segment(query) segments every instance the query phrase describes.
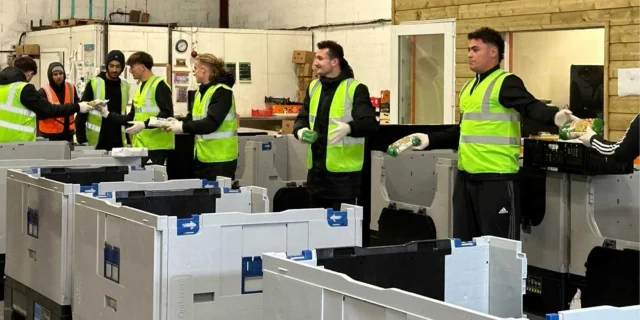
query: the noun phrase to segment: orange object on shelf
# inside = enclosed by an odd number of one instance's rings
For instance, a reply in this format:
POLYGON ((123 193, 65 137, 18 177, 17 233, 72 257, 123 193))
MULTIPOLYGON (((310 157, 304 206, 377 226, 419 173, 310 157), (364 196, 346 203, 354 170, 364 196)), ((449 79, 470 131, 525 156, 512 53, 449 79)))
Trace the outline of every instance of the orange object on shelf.
POLYGON ((640 165, 640 157, 638 157, 634 160, 634 164, 636 165, 640 165))
POLYGON ((273 116, 273 112, 271 110, 259 109, 252 109, 251 114, 253 116, 264 117, 268 117, 273 116))

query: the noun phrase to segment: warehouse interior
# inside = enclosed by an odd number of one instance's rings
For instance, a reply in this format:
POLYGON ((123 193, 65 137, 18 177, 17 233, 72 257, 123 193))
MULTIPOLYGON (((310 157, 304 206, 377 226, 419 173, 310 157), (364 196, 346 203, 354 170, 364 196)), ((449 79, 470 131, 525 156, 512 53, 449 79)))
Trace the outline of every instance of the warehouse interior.
POLYGON ((640 1, 560 0, 348 0, 0 0, 0 287, 1 320, 137 319, 144 320, 264 319, 583 320, 597 319, 640 320, 640 1))

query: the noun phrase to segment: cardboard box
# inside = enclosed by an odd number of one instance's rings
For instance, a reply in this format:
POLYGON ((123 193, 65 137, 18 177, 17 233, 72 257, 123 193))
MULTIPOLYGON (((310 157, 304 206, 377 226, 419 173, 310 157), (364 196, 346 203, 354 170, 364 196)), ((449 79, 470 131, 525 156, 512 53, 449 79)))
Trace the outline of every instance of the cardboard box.
POLYGON ((293 132, 294 124, 295 120, 282 120, 282 124, 281 133, 284 134, 292 134, 293 132))
POLYGON ((296 64, 296 76, 299 77, 312 77, 314 73, 312 63, 305 63, 303 64, 296 64))
POLYGON ((390 103, 390 91, 388 90, 384 90, 380 93, 382 94, 381 99, 381 103, 390 103))
POLYGON ((40 54, 40 48, 39 44, 26 44, 24 45, 20 45, 16 46, 16 55, 30 55, 39 56, 40 54))
POLYGON ((295 50, 293 51, 292 62, 298 64, 312 63, 314 59, 315 55, 315 53, 310 51, 299 50, 295 50))
POLYGON ((299 78, 298 79, 298 89, 301 90, 306 90, 313 79, 312 77, 301 77, 299 78))

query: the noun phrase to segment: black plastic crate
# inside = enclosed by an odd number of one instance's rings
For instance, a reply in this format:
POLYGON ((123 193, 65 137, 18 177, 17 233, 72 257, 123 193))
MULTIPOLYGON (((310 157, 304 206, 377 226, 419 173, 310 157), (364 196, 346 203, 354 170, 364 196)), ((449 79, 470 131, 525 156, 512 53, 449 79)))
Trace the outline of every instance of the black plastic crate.
POLYGON ((523 163, 525 167, 531 167, 567 173, 587 175, 628 174, 633 173, 634 169, 633 161, 623 162, 616 161, 610 156, 603 155, 594 150, 579 143, 539 140, 533 139, 524 139, 523 163))

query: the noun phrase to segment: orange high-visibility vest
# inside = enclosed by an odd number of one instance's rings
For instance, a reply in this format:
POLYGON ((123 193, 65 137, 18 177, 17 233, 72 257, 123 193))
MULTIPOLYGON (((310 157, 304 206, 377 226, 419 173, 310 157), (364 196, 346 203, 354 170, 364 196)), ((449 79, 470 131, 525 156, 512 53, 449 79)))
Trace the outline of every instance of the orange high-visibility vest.
MULTIPOLYGON (((40 132, 47 134, 54 134, 63 133, 64 129, 65 117, 59 117, 57 118, 51 118, 43 120, 39 120, 38 127, 40 132)), ((65 82, 65 104, 74 102, 75 92, 75 88, 70 82, 65 82)), ((48 101, 54 104, 60 104, 58 97, 50 85, 47 85, 42 88, 46 94, 48 101)), ((75 119, 74 115, 68 116, 69 124, 69 131, 75 131, 75 119)))

